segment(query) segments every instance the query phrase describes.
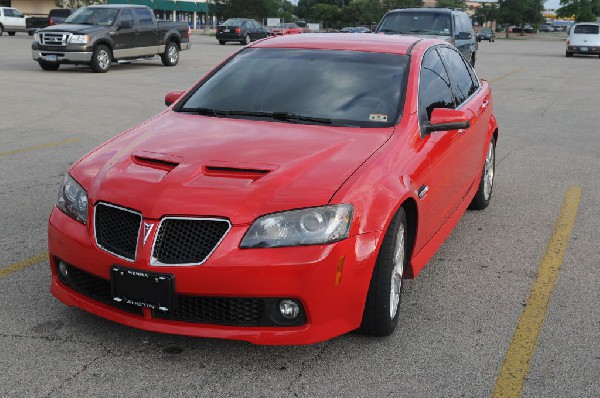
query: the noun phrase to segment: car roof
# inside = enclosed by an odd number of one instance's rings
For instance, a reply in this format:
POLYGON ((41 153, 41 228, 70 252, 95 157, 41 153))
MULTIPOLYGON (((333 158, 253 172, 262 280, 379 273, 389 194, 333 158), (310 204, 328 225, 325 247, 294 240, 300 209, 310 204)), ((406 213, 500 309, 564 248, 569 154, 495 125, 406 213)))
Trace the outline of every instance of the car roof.
POLYGON ((92 5, 86 6, 84 7, 93 8, 110 8, 108 9, 115 8, 120 8, 118 9, 125 8, 147 8, 149 7, 143 5, 123 4, 109 4, 111 5, 103 4, 100 4, 96 5, 92 5))
POLYGON ((406 8, 390 10, 389 13, 402 12, 419 12, 440 13, 447 13, 449 14, 455 12, 465 12, 461 10, 457 10, 446 8, 436 8, 426 7, 422 7, 420 8, 406 8))
POLYGON ((390 35, 366 33, 359 33, 354 35, 350 38, 347 34, 339 33, 313 33, 311 34, 295 35, 283 36, 271 38, 254 43, 250 46, 260 48, 287 48, 310 49, 363 51, 406 55, 417 42, 424 41, 429 41, 433 43, 444 43, 443 41, 432 39, 426 39, 412 36, 390 35))

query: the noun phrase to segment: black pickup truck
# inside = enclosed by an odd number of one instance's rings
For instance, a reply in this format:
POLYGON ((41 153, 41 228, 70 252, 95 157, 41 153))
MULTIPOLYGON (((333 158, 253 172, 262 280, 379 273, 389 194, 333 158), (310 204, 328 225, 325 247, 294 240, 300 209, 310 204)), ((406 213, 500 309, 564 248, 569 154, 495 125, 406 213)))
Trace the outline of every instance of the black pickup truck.
POLYGON ((48 27, 35 32, 32 45, 32 59, 37 61, 43 70, 57 70, 61 64, 88 64, 94 72, 104 73, 110 69, 112 62, 128 63, 134 60, 151 59, 160 56, 163 64, 167 66, 175 66, 179 60, 179 51, 188 49, 191 45, 189 26, 185 22, 157 21, 151 9, 146 6, 124 5, 100 5, 80 8, 61 24, 48 27))
POLYGON ((71 15, 76 10, 71 8, 58 8, 56 9, 51 9, 47 16, 29 16, 26 20, 26 28, 30 36, 32 35, 37 31, 48 26, 57 25, 63 23, 67 17, 71 15))

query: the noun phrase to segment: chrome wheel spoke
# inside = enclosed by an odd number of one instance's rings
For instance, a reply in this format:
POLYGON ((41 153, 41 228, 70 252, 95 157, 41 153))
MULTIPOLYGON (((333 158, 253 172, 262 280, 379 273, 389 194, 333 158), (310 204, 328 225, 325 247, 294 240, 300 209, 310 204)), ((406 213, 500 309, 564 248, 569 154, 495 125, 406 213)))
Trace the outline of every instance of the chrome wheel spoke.
POLYGON ((390 319, 393 319, 397 315, 399 305, 404 267, 405 251, 405 225, 401 223, 397 235, 394 251, 392 275, 391 276, 390 299, 390 319))

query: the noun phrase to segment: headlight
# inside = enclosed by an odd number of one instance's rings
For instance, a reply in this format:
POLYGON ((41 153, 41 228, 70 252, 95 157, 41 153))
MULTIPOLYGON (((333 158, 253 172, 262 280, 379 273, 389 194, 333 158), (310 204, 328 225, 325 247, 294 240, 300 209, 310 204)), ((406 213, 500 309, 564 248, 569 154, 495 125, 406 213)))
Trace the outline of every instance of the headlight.
POLYGON ((69 42, 72 44, 87 44, 89 41, 89 36, 87 35, 72 35, 69 42))
POLYGON ((57 206, 66 214, 84 224, 87 224, 88 202, 87 192, 67 173, 60 188, 58 196, 57 206))
POLYGON ((39 44, 39 33, 37 32, 36 31, 33 35, 33 40, 34 42, 38 42, 39 44))
POLYGON ((253 223, 242 240, 241 247, 246 248, 277 247, 307 245, 325 244, 341 240, 348 237, 353 215, 353 206, 348 204, 310 208, 273 214, 261 217, 253 223))

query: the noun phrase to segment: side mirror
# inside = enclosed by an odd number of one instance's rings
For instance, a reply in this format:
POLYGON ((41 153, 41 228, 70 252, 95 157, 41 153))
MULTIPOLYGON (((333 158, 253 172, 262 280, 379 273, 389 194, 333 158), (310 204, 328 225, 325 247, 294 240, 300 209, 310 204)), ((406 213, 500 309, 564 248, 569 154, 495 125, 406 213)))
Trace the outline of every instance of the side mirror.
POLYGON ((120 21, 119 25, 119 29, 131 29, 132 27, 132 20, 122 20, 124 21, 120 21))
POLYGON ((170 106, 175 102, 183 95, 185 91, 171 91, 166 94, 165 99, 165 106, 170 106))
POLYGON ((428 133, 436 131, 445 131, 463 129, 470 127, 470 122, 467 115, 464 111, 460 110, 445 108, 435 108, 432 112, 429 122, 425 122, 423 125, 424 132, 428 133))
POLYGON ((467 32, 461 32, 457 35, 457 39, 460 40, 466 40, 471 39, 472 36, 471 33, 467 32))

